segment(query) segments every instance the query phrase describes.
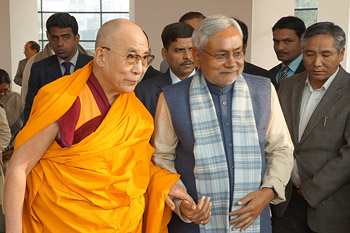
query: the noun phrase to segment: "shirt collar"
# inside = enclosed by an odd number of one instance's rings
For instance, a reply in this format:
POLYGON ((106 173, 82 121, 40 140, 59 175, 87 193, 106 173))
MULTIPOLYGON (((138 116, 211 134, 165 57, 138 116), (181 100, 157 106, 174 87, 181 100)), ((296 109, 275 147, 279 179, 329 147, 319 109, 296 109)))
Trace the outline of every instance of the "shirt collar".
MULTIPOLYGON (((77 48, 76 52, 72 58, 69 62, 74 66, 76 66, 77 61, 79 53, 79 51, 77 48)), ((58 60, 60 65, 62 65, 63 62, 65 62, 65 60, 57 56, 58 60)))
MULTIPOLYGON (((288 65, 288 68, 295 73, 299 65, 302 60, 303 56, 301 53, 299 56, 288 65)), ((282 63, 282 67, 285 66, 286 66, 286 65, 282 63)))
MULTIPOLYGON (((338 73, 339 69, 339 66, 338 68, 334 74, 329 77, 325 83, 324 83, 320 89, 328 90, 329 87, 335 78, 338 73)), ((310 83, 309 76, 308 74, 306 81, 305 82, 305 86, 306 84, 311 91, 313 90, 313 89, 310 83)))
MULTIPOLYGON (((181 79, 180 79, 172 72, 171 68, 169 68, 171 80, 172 80, 172 84, 174 84, 181 81, 181 79)), ((192 73, 187 77, 189 77, 193 76, 195 73, 195 69, 193 69, 192 73)))

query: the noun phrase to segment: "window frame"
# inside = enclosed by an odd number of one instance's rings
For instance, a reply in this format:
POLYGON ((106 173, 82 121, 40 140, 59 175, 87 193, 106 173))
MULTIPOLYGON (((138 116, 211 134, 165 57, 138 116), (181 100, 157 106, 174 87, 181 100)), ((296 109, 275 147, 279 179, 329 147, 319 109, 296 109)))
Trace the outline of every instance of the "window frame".
MULTIPOLYGON (((48 40, 46 36, 46 22, 44 22, 44 14, 53 14, 59 12, 66 12, 70 14, 99 14, 99 20, 100 28, 102 25, 103 15, 114 14, 128 14, 130 19, 130 5, 129 7, 129 11, 103 11, 103 0, 95 0, 100 2, 100 10, 98 11, 47 11, 43 11, 43 1, 45 0, 38 0, 36 1, 40 1, 40 8, 37 12, 40 16, 41 22, 39 26, 39 33, 40 33, 38 41, 42 48, 44 48, 44 43, 45 45, 48 41, 48 40), (40 32, 41 29, 41 34, 40 32)), ((95 40, 88 39, 90 40, 80 38, 79 42, 94 42, 97 40, 93 39, 95 40)))

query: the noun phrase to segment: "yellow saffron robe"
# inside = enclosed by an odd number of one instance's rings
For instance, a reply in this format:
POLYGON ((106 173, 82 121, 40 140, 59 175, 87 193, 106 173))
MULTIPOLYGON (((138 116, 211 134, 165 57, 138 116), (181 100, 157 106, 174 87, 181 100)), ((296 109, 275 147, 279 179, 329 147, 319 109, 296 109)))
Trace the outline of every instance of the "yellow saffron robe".
MULTIPOLYGON (((152 164, 151 159, 154 149, 148 144, 153 131, 153 122, 152 117, 133 93, 122 94, 116 99, 103 121, 95 131, 78 143, 73 145, 69 148, 62 148, 54 141, 27 177, 27 183, 23 211, 23 232, 58 232, 62 233, 81 232, 145 232, 150 233, 167 232, 167 225, 171 217, 171 211, 165 205, 164 201, 172 185, 178 180, 179 176, 156 167, 152 164)), ((15 149, 52 123, 58 120, 72 105, 82 89, 90 75, 92 68, 92 62, 71 75, 63 77, 41 88, 34 101, 32 110, 29 120, 16 139, 15 149)))

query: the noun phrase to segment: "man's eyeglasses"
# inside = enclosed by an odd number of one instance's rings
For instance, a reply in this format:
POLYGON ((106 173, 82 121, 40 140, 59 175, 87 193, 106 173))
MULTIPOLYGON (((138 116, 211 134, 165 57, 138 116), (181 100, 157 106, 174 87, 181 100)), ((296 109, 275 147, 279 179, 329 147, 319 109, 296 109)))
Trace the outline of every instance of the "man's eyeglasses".
POLYGON ((2 93, 6 94, 11 90, 8 88, 4 88, 6 89, 0 89, 0 95, 2 93))
POLYGON ((102 47, 100 48, 105 49, 109 51, 113 51, 114 52, 125 60, 128 65, 133 65, 139 62, 140 60, 143 66, 147 66, 151 64, 155 57, 154 55, 147 55, 141 56, 137 54, 129 54, 126 56, 124 56, 118 53, 118 52, 107 47, 102 47))
POLYGON ((213 57, 217 60, 221 62, 223 62, 227 61, 230 57, 232 54, 233 58, 234 59, 240 59, 242 57, 243 53, 243 51, 242 50, 236 51, 232 53, 224 53, 212 54, 203 49, 200 49, 200 50, 209 55, 213 57))

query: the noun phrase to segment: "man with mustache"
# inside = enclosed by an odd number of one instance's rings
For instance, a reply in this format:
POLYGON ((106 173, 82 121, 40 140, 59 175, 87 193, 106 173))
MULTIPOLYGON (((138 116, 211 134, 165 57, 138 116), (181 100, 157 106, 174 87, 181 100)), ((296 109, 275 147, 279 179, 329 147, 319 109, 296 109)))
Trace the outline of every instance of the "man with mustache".
POLYGON ((195 75, 175 84, 164 88, 159 98, 155 118, 155 128, 152 143, 155 148, 153 162, 160 167, 181 175, 178 184, 183 186, 197 204, 196 208, 188 201, 175 200, 175 212, 168 226, 169 233, 215 233, 230 232, 238 229, 256 233, 271 233, 269 210, 269 203, 279 203, 285 200, 284 188, 289 179, 293 163, 292 155, 293 147, 276 92, 269 79, 259 76, 243 73, 244 63, 242 32, 239 25, 234 19, 221 15, 212 15, 203 20, 194 31, 192 36, 194 61, 198 68, 195 75))
POLYGON ((286 197, 287 201, 272 208, 273 217, 274 233, 303 233, 350 232, 350 144, 350 74, 344 70, 340 64, 344 57, 346 41, 346 36, 343 29, 331 22, 319 22, 307 28, 301 39, 303 50, 303 58, 306 71, 285 80, 279 88, 279 99, 294 145, 294 165, 291 179, 286 188, 286 197))
POLYGON ((162 88, 181 81, 190 76, 194 75, 195 71, 192 53, 193 46, 191 37, 194 29, 189 25, 180 21, 179 23, 173 23, 168 25, 164 28, 161 36, 163 44, 162 53, 163 59, 168 62, 170 67, 166 72, 148 80, 146 80, 138 84, 135 90, 136 95, 143 103, 152 115, 154 118, 159 95, 160 95, 162 88))
POLYGON ((305 71, 302 59, 302 50, 301 46, 300 39, 302 35, 305 30, 305 25, 303 21, 297 17, 292 16, 288 16, 280 19, 272 28, 273 34, 274 49, 277 57, 282 63, 274 67, 270 70, 271 74, 271 80, 277 91, 281 81, 295 74, 305 71))

